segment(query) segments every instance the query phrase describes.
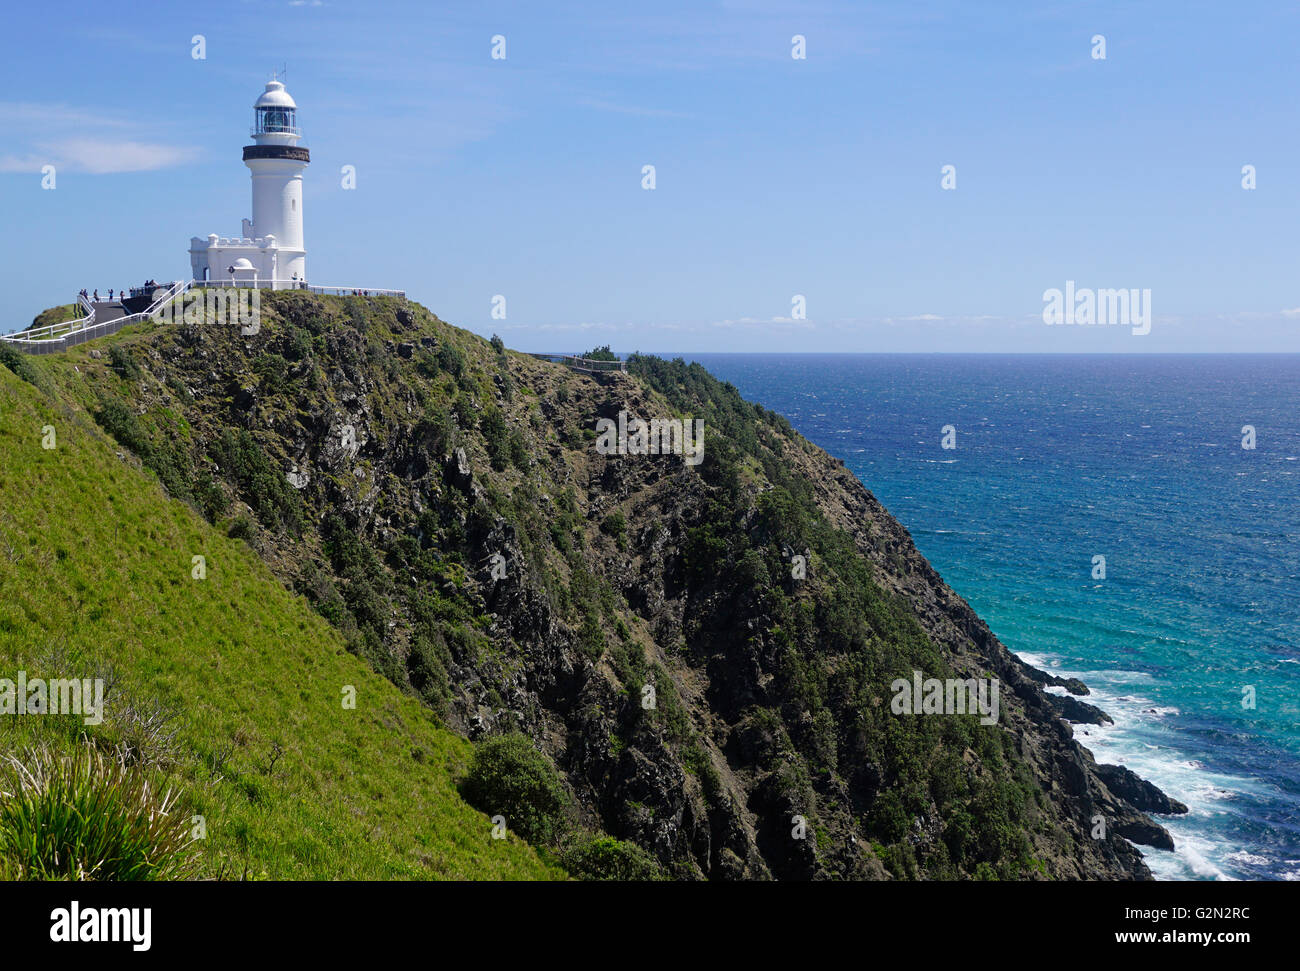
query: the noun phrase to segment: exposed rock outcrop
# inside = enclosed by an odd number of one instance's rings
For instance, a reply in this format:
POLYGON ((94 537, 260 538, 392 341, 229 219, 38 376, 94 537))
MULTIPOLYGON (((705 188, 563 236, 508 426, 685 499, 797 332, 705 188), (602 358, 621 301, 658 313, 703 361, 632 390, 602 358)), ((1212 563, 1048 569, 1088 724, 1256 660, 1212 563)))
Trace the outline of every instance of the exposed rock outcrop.
MULTIPOLYGON (((297 292, 266 294, 260 332, 160 328, 130 340, 147 375, 131 389, 149 416, 181 413, 190 431, 174 459, 208 471, 216 444, 240 428, 235 467, 221 465, 206 510, 216 521, 252 520, 255 546, 282 577, 340 626, 377 669, 422 696, 449 723, 474 739, 513 729, 525 731, 564 773, 581 824, 640 844, 677 878, 776 879, 1000 876, 1069 879, 1149 879, 1134 841, 1169 848, 1173 840, 1145 812, 1177 812, 1179 804, 1125 770, 1096 765, 1067 722, 1110 720, 1097 708, 1044 687, 1087 695, 1086 685, 1034 670, 1016 658, 920 555, 907 532, 839 462, 696 367, 638 358, 624 375, 586 375, 498 348, 440 322, 421 307, 381 298, 321 298, 297 292), (891 714, 890 681, 915 670, 934 677, 997 678, 1002 691, 998 723, 891 714), (692 468, 678 455, 603 455, 592 448, 597 419, 704 415, 708 431, 704 463, 692 468)), ((80 365, 98 393, 125 393, 112 369, 88 357, 80 365)))

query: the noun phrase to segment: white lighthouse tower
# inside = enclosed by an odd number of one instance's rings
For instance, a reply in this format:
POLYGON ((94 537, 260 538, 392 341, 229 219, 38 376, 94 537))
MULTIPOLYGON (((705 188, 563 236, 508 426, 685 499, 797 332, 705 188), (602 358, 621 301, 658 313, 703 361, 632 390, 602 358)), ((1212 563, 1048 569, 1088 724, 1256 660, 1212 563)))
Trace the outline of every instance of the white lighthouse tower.
POLYGON ((193 237, 190 252, 194 280, 219 281, 238 286, 257 286, 278 289, 297 288, 306 284, 302 202, 302 173, 310 160, 308 148, 298 146, 301 134, 296 117, 297 106, 281 81, 272 79, 254 106, 253 144, 243 147, 243 160, 252 173, 252 220, 244 219, 240 237, 193 237))

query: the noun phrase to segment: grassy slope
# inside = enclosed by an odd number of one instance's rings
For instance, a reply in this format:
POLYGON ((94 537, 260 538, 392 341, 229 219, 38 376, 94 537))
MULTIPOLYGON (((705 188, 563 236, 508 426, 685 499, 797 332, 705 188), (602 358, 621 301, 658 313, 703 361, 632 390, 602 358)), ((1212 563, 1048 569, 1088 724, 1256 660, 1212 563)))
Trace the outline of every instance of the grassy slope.
MULTIPOLYGON (((200 874, 284 878, 543 878, 560 876, 517 839, 491 840, 489 819, 464 804, 453 786, 471 751, 469 743, 438 726, 430 711, 346 652, 337 631, 281 585, 242 542, 226 538, 185 505, 167 498, 156 480, 118 452, 84 411, 48 398, 0 366, 0 642, 0 676, 90 676, 106 661, 124 676, 123 698, 159 702, 178 715, 178 757, 172 778, 207 821, 208 839, 201 846, 200 874), (190 579, 193 555, 206 557, 207 580, 190 579), (343 685, 356 686, 356 710, 342 709, 343 685), (53 424, 58 448, 42 449, 41 428, 53 424), (234 751, 218 772, 213 757, 233 741, 234 751), (277 742, 285 752, 269 772, 270 753, 277 742)), ((35 741, 71 748, 82 731, 107 744, 115 731, 112 702, 103 726, 90 729, 74 718, 0 718, 0 753, 35 741)))
POLYGON ((35 328, 73 320, 80 316, 80 308, 76 303, 49 308, 41 312, 33 319, 31 327, 35 328))

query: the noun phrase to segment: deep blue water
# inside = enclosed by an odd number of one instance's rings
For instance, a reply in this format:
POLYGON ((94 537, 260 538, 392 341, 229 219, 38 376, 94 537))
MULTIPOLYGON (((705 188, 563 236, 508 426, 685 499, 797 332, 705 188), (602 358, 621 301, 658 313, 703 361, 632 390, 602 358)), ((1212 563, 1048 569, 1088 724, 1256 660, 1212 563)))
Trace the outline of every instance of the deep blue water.
POLYGON ((1300 879, 1300 356, 705 355, 689 355, 748 397, 786 416, 798 431, 843 461, 910 531, 919 549, 1013 651, 1046 670, 1082 677, 1116 726, 1076 726, 1076 736, 1103 762, 1121 762, 1191 807, 1189 816, 1163 819, 1178 844, 1175 853, 1140 848, 1161 878, 1300 879), (941 428, 956 426, 956 449, 941 449, 941 428), (1257 448, 1242 449, 1242 426, 1256 427, 1257 448), (1093 580, 1093 555, 1105 556, 1106 579, 1093 580), (1243 708, 1245 686, 1254 686, 1255 708, 1243 708))

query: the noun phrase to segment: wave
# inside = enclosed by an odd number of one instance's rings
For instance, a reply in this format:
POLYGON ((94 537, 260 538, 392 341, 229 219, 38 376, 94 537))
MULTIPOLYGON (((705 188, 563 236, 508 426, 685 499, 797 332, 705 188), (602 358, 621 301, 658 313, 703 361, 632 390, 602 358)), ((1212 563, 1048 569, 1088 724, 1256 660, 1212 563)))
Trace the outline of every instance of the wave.
POLYGON ((1089 702, 1104 710, 1114 721, 1109 725, 1074 725, 1075 739, 1090 751, 1099 763, 1123 765, 1190 808, 1186 816, 1154 818, 1174 835, 1175 851, 1138 847, 1157 879, 1235 879, 1232 855, 1242 850, 1226 846, 1218 830, 1225 815, 1247 811, 1232 805, 1240 793, 1258 793, 1258 782, 1243 776, 1208 769, 1203 761, 1180 749, 1180 734, 1168 721, 1181 713, 1176 706, 1160 703, 1132 688, 1156 683, 1154 678, 1145 672, 1116 669, 1104 670, 1074 670, 1064 665, 1060 657, 1040 652, 1014 651, 1018 657, 1037 668, 1065 677, 1077 677, 1090 687, 1089 702))

